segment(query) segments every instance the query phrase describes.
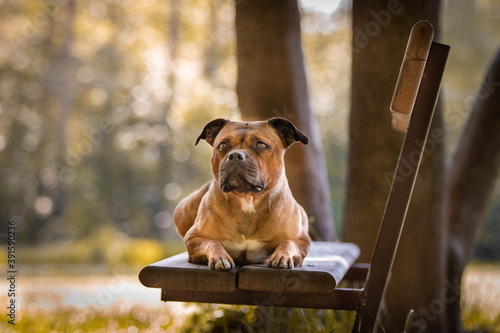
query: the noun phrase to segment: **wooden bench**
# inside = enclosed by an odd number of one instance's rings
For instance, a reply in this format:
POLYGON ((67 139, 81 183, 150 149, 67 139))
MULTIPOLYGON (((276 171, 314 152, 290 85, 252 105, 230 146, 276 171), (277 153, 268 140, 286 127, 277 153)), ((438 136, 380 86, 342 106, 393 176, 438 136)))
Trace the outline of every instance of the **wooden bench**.
POLYGON ((313 242, 311 250, 301 267, 297 267, 291 270, 285 269, 270 269, 265 264, 239 267, 228 272, 215 271, 204 265, 191 264, 187 262, 187 251, 175 256, 145 267, 139 275, 140 281, 147 287, 162 288, 162 300, 167 301, 201 302, 216 303, 318 308, 330 308, 332 303, 341 305, 345 310, 355 310, 358 305, 358 294, 349 296, 350 302, 346 302, 346 293, 344 289, 336 288, 343 279, 351 279, 364 280, 368 271, 368 265, 356 265, 352 268, 354 261, 359 257, 359 248, 353 243, 313 242), (306 297, 312 293, 315 297, 306 297))
POLYGON ((369 332, 373 331, 388 281, 425 145, 436 103, 449 50, 449 46, 433 42, 433 27, 426 21, 421 21, 413 26, 391 107, 393 114, 393 128, 402 131, 407 130, 379 233, 370 264, 355 264, 360 251, 357 245, 351 243, 329 242, 313 242, 311 251, 301 267, 290 270, 268 268, 264 265, 248 265, 225 272, 211 270, 207 266, 188 263, 186 252, 147 266, 139 274, 140 281, 147 287, 162 288, 162 301, 177 301, 288 307, 336 309, 357 311, 353 332, 369 332), (338 287, 341 281, 361 281, 358 288, 338 287), (412 161, 415 167, 409 171, 401 161, 412 161))

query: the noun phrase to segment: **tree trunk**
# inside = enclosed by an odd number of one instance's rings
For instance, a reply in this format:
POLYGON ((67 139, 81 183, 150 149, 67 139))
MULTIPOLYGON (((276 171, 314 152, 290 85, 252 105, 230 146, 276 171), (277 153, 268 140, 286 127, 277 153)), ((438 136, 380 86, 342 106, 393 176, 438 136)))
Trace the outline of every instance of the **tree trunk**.
MULTIPOLYGON (((446 204, 446 216, 449 228, 450 238, 448 281, 459 283, 464 269, 471 256, 478 231, 484 220, 484 214, 490 202, 500 167, 500 106, 500 50, 499 50, 483 81, 481 87, 475 95, 476 99, 468 120, 458 142, 450 164, 447 181, 446 204)), ((462 331, 460 316, 460 297, 455 297, 449 307, 449 313, 450 323, 458 325, 452 328, 454 332, 462 331)))
POLYGON ((325 164, 318 131, 311 112, 300 35, 300 17, 297 2, 286 0, 267 1, 263 0, 244 0, 236 4, 236 26, 238 71, 237 92, 243 120, 263 120, 277 116, 287 118, 309 137, 310 141, 309 147, 297 144, 290 147, 285 156, 286 171, 294 197, 304 207, 310 218, 310 235, 317 240, 331 240, 335 239, 328 181, 325 164))
MULTIPOLYGON (((53 160, 46 160, 42 158, 43 164, 39 167, 40 171, 48 164, 56 173, 60 171, 60 166, 66 165, 65 160, 67 145, 67 125, 71 110, 72 103, 75 96, 75 78, 72 69, 77 62, 70 52, 74 37, 73 25, 76 17, 76 0, 69 0, 58 10, 64 10, 64 14, 58 16, 55 8, 48 6, 50 27, 49 31, 51 32, 43 46, 42 50, 48 57, 50 62, 49 71, 43 74, 41 79, 44 87, 44 93, 38 106, 40 114, 44 116, 44 135, 43 142, 40 146, 40 152, 54 149, 57 153, 57 158, 53 160), (61 45, 54 43, 54 34, 61 34, 61 45), (59 21, 57 17, 65 18, 59 21)), ((39 196, 49 196, 53 203, 52 211, 49 216, 40 217, 36 216, 28 238, 35 241, 40 241, 40 232, 44 229, 51 218, 60 218, 63 214, 66 206, 67 196, 64 184, 60 183, 53 188, 49 188, 41 182, 38 191, 39 196)), ((58 173, 60 181, 63 173, 58 173)))
MULTIPOLYGON (((370 262, 390 188, 390 184, 404 137, 391 129, 390 104, 411 27, 419 20, 426 19, 433 24, 437 38, 439 25, 439 1, 388 2, 384 0, 370 1, 353 0, 353 49, 351 110, 349 122, 349 145, 343 239, 358 244, 361 249, 360 262, 370 262)), ((387 314, 384 318, 383 326, 387 332, 399 332, 403 330, 406 317, 411 309, 416 310, 411 331, 446 332, 444 305, 435 301, 439 300, 445 275, 444 228, 442 213, 444 135, 441 112, 438 104, 431 128, 427 145, 403 231, 386 295, 387 314)))

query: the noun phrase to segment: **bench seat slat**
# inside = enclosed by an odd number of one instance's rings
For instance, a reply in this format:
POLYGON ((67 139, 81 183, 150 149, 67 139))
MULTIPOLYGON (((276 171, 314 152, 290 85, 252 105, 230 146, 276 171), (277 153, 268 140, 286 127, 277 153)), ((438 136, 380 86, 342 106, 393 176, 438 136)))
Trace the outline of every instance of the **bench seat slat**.
POLYGON ((144 268, 139 274, 139 278, 143 285, 150 287, 181 291, 232 292, 238 288, 244 290, 303 293, 327 294, 332 292, 344 276, 359 255, 359 249, 355 244, 330 242, 313 242, 310 253, 306 258, 302 267, 297 267, 293 269, 274 269, 268 268, 264 265, 251 265, 225 272, 216 271, 211 269, 206 265, 187 263, 187 252, 159 261, 144 268))
POLYGON ((158 288, 163 288, 175 290, 203 291, 226 292, 230 292, 236 290, 237 273, 236 269, 224 272, 212 270, 206 265, 201 265, 188 263, 188 254, 185 252, 160 261, 143 268, 139 275, 140 282, 147 287, 158 288))
POLYGON ((354 262, 359 256, 360 251, 358 246, 352 243, 328 242, 313 242, 311 248, 310 252, 304 261, 302 267, 296 267, 292 269, 270 269, 263 264, 259 265, 248 265, 241 268, 238 280, 238 288, 245 290, 272 291, 301 293, 328 294, 332 292, 342 279, 354 262))

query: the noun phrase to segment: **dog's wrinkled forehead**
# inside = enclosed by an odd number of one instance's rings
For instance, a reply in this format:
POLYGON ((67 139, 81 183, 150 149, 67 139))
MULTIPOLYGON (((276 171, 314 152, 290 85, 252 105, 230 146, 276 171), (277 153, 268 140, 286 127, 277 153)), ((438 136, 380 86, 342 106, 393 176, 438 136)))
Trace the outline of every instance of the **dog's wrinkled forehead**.
POLYGON ((246 141, 251 140, 262 139, 275 140, 280 140, 278 133, 274 129, 269 126, 266 126, 266 123, 262 122, 253 122, 249 123, 241 122, 233 122, 222 128, 216 137, 215 141, 224 141, 241 142, 242 144, 246 141))
POLYGON ((302 142, 304 144, 308 144, 308 138, 302 133, 289 121, 283 118, 273 118, 266 121, 246 122, 235 122, 219 118, 208 123, 196 140, 196 144, 202 139, 206 140, 210 145, 214 145, 215 140, 225 135, 229 135, 236 136, 243 140, 248 136, 252 137, 252 135, 268 138, 272 140, 281 140, 284 148, 286 148, 296 141, 302 142))

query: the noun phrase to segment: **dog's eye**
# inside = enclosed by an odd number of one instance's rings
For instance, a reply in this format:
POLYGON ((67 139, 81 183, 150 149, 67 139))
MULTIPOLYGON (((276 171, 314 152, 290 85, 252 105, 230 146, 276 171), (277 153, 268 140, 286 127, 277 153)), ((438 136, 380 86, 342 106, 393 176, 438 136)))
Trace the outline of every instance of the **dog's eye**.
POLYGON ((227 144, 225 142, 221 142, 218 146, 217 149, 221 151, 225 150, 227 148, 227 144))
POLYGON ((268 145, 266 143, 262 142, 258 142, 256 146, 258 149, 263 150, 267 149, 268 147, 268 145))

